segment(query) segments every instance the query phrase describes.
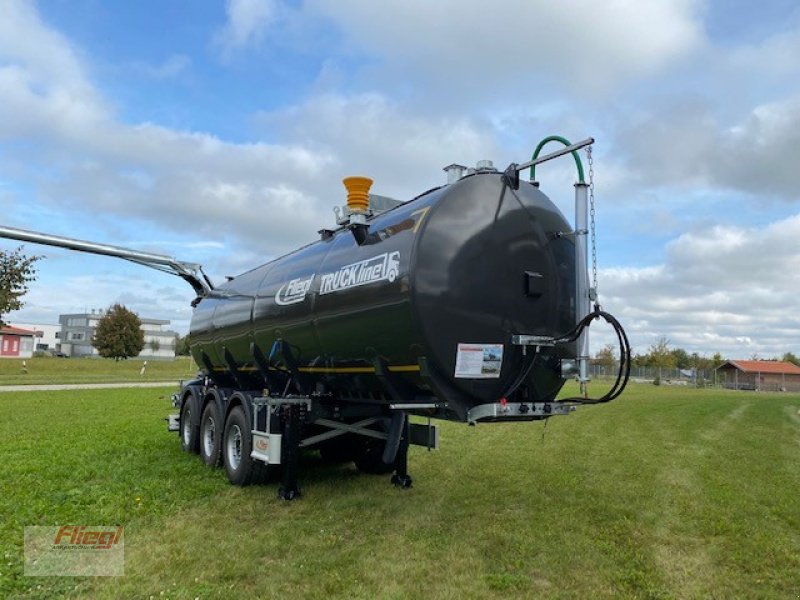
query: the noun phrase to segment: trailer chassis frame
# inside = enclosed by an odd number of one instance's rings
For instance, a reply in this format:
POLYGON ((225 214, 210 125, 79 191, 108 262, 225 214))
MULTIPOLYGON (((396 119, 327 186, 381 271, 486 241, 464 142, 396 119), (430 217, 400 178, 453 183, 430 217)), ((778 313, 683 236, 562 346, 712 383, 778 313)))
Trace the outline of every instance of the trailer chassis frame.
POLYGON ((283 465, 283 478, 278 494, 281 499, 292 500, 302 495, 297 480, 297 464, 300 450, 348 434, 387 441, 382 460, 387 465, 393 465, 395 471, 390 482, 401 488, 410 488, 413 480, 408 473, 408 447, 413 444, 436 450, 439 444, 439 427, 432 424, 410 423, 407 409, 413 405, 397 405, 403 407, 391 409, 391 423, 388 432, 380 431, 372 427, 386 420, 386 415, 378 406, 370 407, 371 416, 364 415, 353 423, 335 419, 337 410, 309 396, 270 397, 266 395, 253 398, 252 437, 251 458, 269 465, 283 465), (304 436, 303 429, 311 427, 327 429, 320 433, 304 436))

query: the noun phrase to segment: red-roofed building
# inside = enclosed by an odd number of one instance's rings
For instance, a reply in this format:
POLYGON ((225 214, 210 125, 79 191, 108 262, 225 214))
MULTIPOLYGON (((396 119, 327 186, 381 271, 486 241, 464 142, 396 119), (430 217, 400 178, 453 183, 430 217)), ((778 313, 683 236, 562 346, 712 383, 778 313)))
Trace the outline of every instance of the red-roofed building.
POLYGON ((717 380, 721 382, 723 386, 731 389, 768 391, 800 391, 800 367, 792 363, 780 361, 758 360, 732 360, 724 363, 717 368, 717 380))
POLYGON ((11 326, 0 327, 0 358, 31 358, 33 353, 35 331, 24 329, 11 326))

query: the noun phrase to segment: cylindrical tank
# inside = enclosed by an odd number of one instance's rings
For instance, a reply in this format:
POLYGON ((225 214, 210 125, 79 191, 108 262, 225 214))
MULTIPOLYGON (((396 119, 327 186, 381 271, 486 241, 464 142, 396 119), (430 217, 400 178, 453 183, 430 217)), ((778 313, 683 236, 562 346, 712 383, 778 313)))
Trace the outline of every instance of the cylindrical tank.
MULTIPOLYGON (((562 385, 559 356, 574 356, 574 347, 542 350, 530 367, 532 348, 525 357, 521 347, 510 344, 513 333, 559 337, 574 326, 575 298, 575 252, 569 224, 550 200, 533 185, 523 182, 517 191, 505 185, 500 173, 479 173, 434 190, 368 220, 366 236, 360 244, 350 230, 342 228, 309 245, 230 280, 196 306, 190 329, 192 354, 213 380, 246 381, 254 390, 264 386, 257 354, 268 357, 276 339, 287 343, 305 388, 337 397, 375 402, 397 402, 399 390, 405 402, 430 402, 431 396, 446 404, 449 418, 463 419, 470 406, 499 401, 527 370, 528 374, 516 392, 535 402, 553 399, 562 385)), ((272 366, 285 371, 286 363, 272 366)))

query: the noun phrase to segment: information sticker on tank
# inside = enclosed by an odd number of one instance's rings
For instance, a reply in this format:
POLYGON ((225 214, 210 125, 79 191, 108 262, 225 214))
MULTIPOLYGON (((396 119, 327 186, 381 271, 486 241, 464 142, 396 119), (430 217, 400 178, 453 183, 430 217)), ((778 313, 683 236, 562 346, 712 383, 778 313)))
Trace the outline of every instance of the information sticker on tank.
POLYGON ((476 379, 485 378, 499 378, 501 373, 503 350, 503 344, 478 344, 458 343, 455 370, 455 378, 472 378, 476 379))

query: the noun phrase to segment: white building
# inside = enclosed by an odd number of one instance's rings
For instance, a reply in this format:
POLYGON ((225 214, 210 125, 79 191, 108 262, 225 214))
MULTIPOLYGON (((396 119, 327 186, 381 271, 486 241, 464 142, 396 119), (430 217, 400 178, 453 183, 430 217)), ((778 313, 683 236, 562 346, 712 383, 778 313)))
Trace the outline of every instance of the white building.
MULTIPOLYGON (((59 315, 61 351, 70 356, 100 356, 91 343, 95 329, 99 321, 106 313, 102 310, 93 310, 89 313, 59 315)), ((141 328, 144 332, 145 347, 137 358, 148 359, 174 359, 175 355, 177 332, 167 329, 171 321, 158 319, 144 318, 140 316, 141 328)))
POLYGON ((33 352, 40 351, 48 353, 60 351, 60 337, 61 325, 22 323, 16 322, 11 325, 18 328, 29 330, 34 332, 33 352))

